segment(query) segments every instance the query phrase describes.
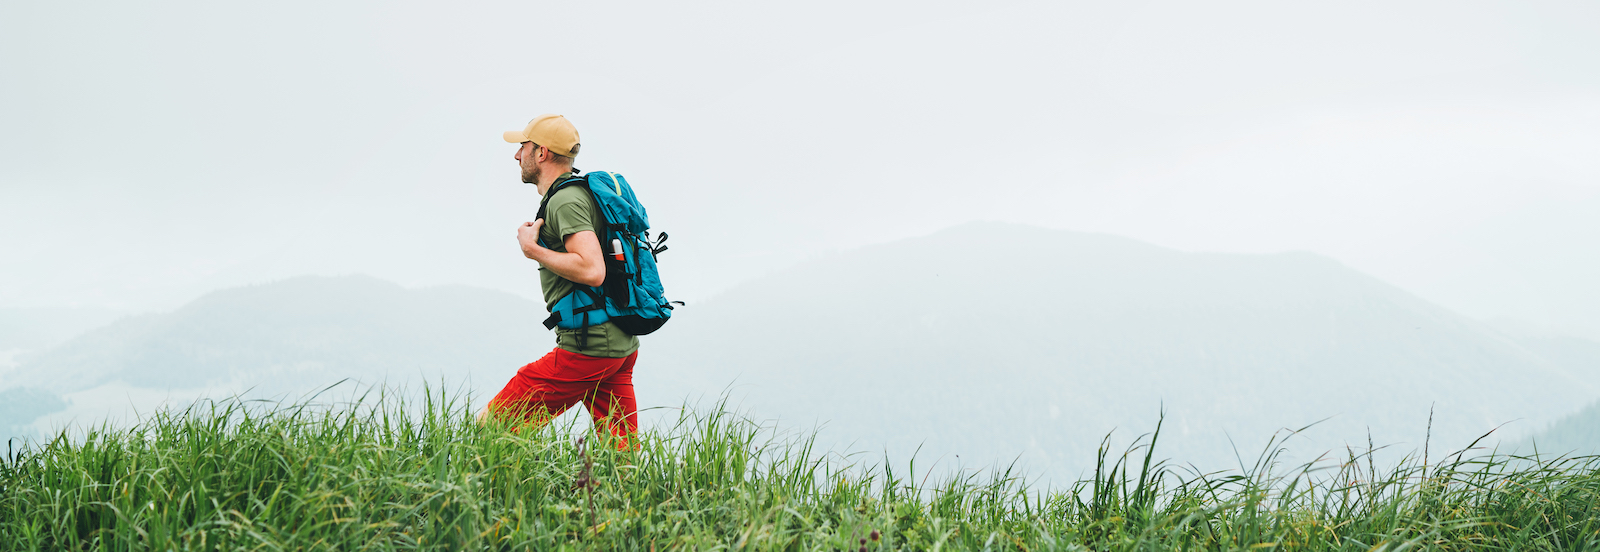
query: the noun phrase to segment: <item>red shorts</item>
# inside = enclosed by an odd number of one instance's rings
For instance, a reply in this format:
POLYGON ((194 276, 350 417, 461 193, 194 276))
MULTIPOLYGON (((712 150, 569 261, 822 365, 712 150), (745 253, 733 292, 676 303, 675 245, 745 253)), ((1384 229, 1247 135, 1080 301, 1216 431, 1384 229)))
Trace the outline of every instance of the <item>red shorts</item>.
POLYGON ((546 423, 581 401, 594 419, 596 432, 608 430, 623 441, 637 430, 637 406, 632 380, 633 369, 637 356, 636 352, 624 358, 607 358, 584 355, 557 348, 540 359, 521 368, 490 402, 488 408, 494 415, 514 418, 538 424, 546 423))

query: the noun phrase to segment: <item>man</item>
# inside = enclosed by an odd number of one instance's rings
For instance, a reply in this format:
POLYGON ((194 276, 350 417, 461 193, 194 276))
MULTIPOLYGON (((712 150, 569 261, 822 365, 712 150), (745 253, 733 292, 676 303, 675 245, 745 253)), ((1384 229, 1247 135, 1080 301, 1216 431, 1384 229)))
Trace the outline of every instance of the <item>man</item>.
MULTIPOLYGON (((631 377, 640 341, 609 322, 575 330, 556 328, 557 347, 540 359, 521 368, 479 415, 480 422, 491 415, 542 424, 581 401, 589 411, 597 432, 609 431, 619 439, 619 447, 637 428, 637 406, 631 377)), ((518 240, 525 257, 538 261, 541 287, 546 303, 552 305, 581 286, 598 286, 604 282, 606 269, 596 231, 604 221, 585 185, 577 184, 564 187, 547 199, 545 218, 525 223, 518 230, 518 240), (540 246, 540 238, 552 248, 540 246)), ((580 145, 576 128, 561 115, 540 115, 520 131, 505 131, 504 140, 521 145, 514 157, 519 163, 523 182, 535 185, 543 197, 558 183, 574 176, 573 164, 580 145)))

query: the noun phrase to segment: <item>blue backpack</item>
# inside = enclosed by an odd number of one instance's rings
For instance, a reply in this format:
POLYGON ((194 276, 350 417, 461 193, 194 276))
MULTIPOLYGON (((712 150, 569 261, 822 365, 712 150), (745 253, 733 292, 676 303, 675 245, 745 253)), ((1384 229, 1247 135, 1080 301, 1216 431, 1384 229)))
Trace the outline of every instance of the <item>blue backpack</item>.
MULTIPOLYGON (((666 300, 656 265, 656 256, 665 251, 666 232, 661 233, 656 241, 650 241, 647 213, 624 178, 616 173, 595 172, 570 178, 554 183, 541 202, 537 217, 544 219, 549 200, 559 191, 570 186, 586 189, 593 199, 604 220, 595 222, 606 264, 606 275, 603 285, 594 287, 580 286, 550 307, 551 315, 543 322, 546 328, 579 329, 611 321, 629 335, 646 335, 660 328, 670 317, 675 304, 684 304, 666 300)), ((586 333, 579 333, 580 347, 584 346, 586 333)), ((549 247, 541 237, 540 245, 549 247)))

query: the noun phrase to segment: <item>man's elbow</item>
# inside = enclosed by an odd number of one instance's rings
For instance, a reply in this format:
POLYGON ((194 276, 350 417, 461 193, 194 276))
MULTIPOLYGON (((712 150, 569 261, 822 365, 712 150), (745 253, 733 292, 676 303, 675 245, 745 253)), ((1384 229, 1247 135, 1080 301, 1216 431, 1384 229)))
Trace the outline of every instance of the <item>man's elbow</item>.
POLYGON ((578 282, 583 285, 593 287, 597 287, 603 284, 605 279, 605 271, 603 267, 599 270, 591 271, 584 277, 584 279, 578 282))

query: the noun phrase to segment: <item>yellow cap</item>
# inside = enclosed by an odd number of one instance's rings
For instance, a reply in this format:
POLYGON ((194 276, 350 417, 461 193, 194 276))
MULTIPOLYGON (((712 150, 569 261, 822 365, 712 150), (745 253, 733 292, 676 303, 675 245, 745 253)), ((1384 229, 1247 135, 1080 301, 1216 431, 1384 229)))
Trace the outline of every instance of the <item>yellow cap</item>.
POLYGON ((522 131, 504 131, 504 140, 511 143, 531 142, 545 147, 558 154, 574 158, 580 150, 579 136, 575 127, 561 115, 545 114, 531 120, 522 131))

